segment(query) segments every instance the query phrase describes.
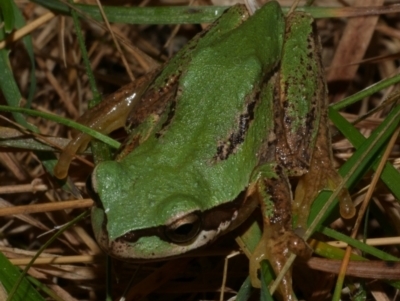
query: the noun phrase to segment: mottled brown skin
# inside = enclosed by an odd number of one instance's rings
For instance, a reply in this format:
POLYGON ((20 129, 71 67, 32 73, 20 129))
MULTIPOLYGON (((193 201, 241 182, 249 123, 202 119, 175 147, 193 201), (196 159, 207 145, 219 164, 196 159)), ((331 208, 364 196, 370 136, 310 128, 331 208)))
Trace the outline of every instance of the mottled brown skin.
MULTIPOLYGON (((277 76, 274 93, 274 133, 265 144, 261 151, 260 158, 260 164, 267 163, 276 163, 275 168, 276 178, 270 178, 262 177, 258 180, 256 192, 263 215, 263 236, 253 255, 250 273, 252 277, 253 284, 259 285, 256 273, 260 260, 267 259, 277 274, 281 271, 291 252, 306 259, 313 253, 310 247, 298 236, 292 231, 292 214, 297 217, 297 227, 306 229, 309 212, 311 206, 319 191, 327 187, 334 188, 341 182, 341 178, 333 167, 330 137, 328 122, 328 96, 320 54, 321 47, 318 35, 314 31, 307 39, 309 46, 307 50, 308 56, 312 61, 317 63, 320 73, 308 75, 315 80, 317 88, 314 92, 311 99, 306 99, 310 104, 310 110, 305 118, 304 125, 298 132, 292 130, 292 119, 288 111, 291 105, 287 98, 288 82, 281 82, 279 73, 277 76), (287 176, 294 176, 299 177, 299 182, 293 199, 289 182, 287 176), (268 210, 266 208, 272 204, 273 208, 268 210)), ((291 270, 284 277, 278 289, 280 297, 284 300, 294 300, 292 289, 291 270)), ((351 200, 347 190, 343 189, 339 197, 345 204, 344 208, 350 212, 352 209, 351 200)), ((286 34, 290 33, 291 16, 288 16, 286 34)), ((312 69, 304 66, 308 70, 312 69)))

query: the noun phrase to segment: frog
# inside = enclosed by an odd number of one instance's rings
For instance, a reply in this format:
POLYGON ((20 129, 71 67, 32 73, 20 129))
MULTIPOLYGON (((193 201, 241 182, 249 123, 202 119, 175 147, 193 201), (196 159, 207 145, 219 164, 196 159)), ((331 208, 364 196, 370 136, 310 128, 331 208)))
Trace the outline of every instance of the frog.
MULTIPOLYGON (((327 90, 321 60, 321 47, 313 18, 306 13, 294 12, 285 17, 278 2, 270 1, 250 16, 244 5, 233 6, 205 30, 191 40, 161 68, 153 71, 111 95, 96 107, 84 114, 78 121, 105 134, 124 126, 129 132, 128 137, 116 154, 114 160, 98 162, 87 184, 97 204, 92 209, 92 225, 97 242, 104 251, 117 259, 132 261, 149 261, 173 258, 205 246, 241 225, 258 209, 262 217, 263 236, 249 261, 253 285, 258 286, 256 273, 260 261, 267 259, 277 274, 291 251, 301 255, 311 254, 304 241, 293 231, 292 215, 296 215, 299 228, 306 228, 308 212, 313 200, 321 189, 338 185, 341 179, 333 166, 327 111, 327 90), (300 178, 293 198, 289 177, 300 178)), ((55 175, 60 178, 66 177, 70 163, 75 154, 86 148, 91 139, 87 134, 79 133, 62 152, 55 168, 55 175)), ((344 190, 340 194, 341 214, 349 217, 355 213, 348 191, 344 190)), ((287 300, 292 300, 290 272, 285 277, 279 293, 287 300)))

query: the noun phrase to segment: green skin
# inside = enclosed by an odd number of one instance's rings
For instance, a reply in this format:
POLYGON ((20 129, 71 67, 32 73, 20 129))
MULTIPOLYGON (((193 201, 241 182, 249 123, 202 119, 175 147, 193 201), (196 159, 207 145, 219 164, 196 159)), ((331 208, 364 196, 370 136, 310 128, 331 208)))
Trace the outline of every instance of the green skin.
MULTIPOLYGON (((101 162, 95 169, 92 176, 93 186, 101 201, 101 206, 93 209, 92 222, 96 237, 103 249, 119 259, 160 259, 181 254, 200 247, 235 227, 248 217, 255 205, 244 201, 233 202, 239 195, 266 173, 257 172, 272 163, 271 175, 278 177, 273 171, 275 157, 268 156, 267 146, 274 135, 274 103, 275 71, 281 60, 283 69, 286 52, 282 49, 285 37, 285 19, 277 2, 270 2, 245 21, 246 11, 241 5, 230 9, 209 29, 205 35, 190 42, 171 60, 149 85, 148 90, 172 89, 174 108, 169 102, 158 112, 147 112, 145 117, 133 131, 131 141, 140 140, 139 146, 122 151, 115 161, 101 162), (218 221, 209 222, 206 214, 214 211, 224 212, 218 221), (183 224, 189 227, 180 231, 173 232, 183 224), (220 207, 232 203, 228 209, 220 207), (172 88, 165 85, 173 81, 172 88)), ((306 139, 298 133, 308 132, 307 116, 312 106, 308 100, 317 88, 311 80, 297 88, 290 84, 290 93, 303 95, 288 106, 288 116, 292 119, 290 129, 282 130, 299 140, 306 139)), ((298 73, 288 76, 292 82, 309 75, 300 66, 307 57, 307 38, 310 34, 312 18, 307 17, 303 27, 295 35, 300 41, 288 55, 290 69, 298 73)), ((297 173, 295 164, 290 164, 287 174, 297 173)), ((310 136, 308 148, 312 148, 312 142, 317 134, 315 130, 310 136)), ((318 122, 319 118, 313 115, 311 123, 318 122)))
MULTIPOLYGON (((130 135, 114 160, 99 163, 93 172, 89 188, 98 204, 92 210, 92 224, 96 239, 104 251, 118 259, 138 261, 157 260, 180 255, 203 246, 243 223, 256 208, 260 208, 263 221, 262 238, 256 222, 237 240, 243 250, 249 250, 250 274, 253 287, 261 286, 257 276, 260 261, 268 259, 277 275, 291 252, 307 256, 309 251, 304 242, 292 232, 292 213, 297 223, 296 227, 306 227, 309 209, 319 190, 339 185, 341 179, 332 165, 327 112, 327 92, 320 56, 321 46, 310 16, 304 13, 292 13, 284 19, 279 3, 271 1, 249 18, 245 6, 235 6, 226 11, 210 28, 196 36, 161 69, 146 75, 116 92, 80 118, 80 122, 105 134, 123 126, 129 126, 130 135), (301 176, 293 199, 288 176, 301 176)), ((91 137, 79 132, 61 154, 54 172, 59 179, 66 177, 70 162, 76 153, 86 148, 91 137)), ((343 190, 340 194, 342 216, 352 217, 355 211, 347 191, 343 190)), ((281 282, 279 292, 284 300, 293 300, 290 271, 281 282)))
MULTIPOLYGON (((114 161, 99 162, 92 175, 92 187, 99 205, 92 210, 92 223, 96 238, 102 248, 112 256, 126 260, 152 260, 175 256, 199 248, 241 224, 257 206, 261 205, 265 225, 264 234, 273 246, 281 243, 274 233, 290 232, 291 228, 291 193, 286 176, 310 174, 312 178, 318 177, 308 168, 317 165, 327 174, 326 170, 332 169, 329 158, 329 134, 326 129, 326 89, 319 57, 319 40, 312 27, 313 19, 305 13, 293 13, 285 19, 277 2, 269 2, 249 18, 243 5, 232 7, 207 30, 195 37, 164 66, 162 70, 148 75, 115 93, 81 118, 81 122, 95 129, 107 132, 124 125, 125 121, 133 128, 129 138, 114 161), (269 206, 271 198, 274 202, 275 209, 269 206)), ((80 133, 62 153, 55 172, 61 178, 66 175, 70 161, 76 152, 85 148, 90 138, 80 133)), ((307 216, 308 205, 295 201, 300 209, 296 214, 307 216)), ((326 183, 320 183, 314 190, 322 189, 326 183)), ((283 253, 274 247, 276 253, 283 253)))
POLYGON ((162 128, 170 110, 165 111, 150 128, 147 139, 127 155, 116 161, 102 162, 96 167, 92 177, 95 188, 100 197, 104 211, 98 208, 93 211, 93 223, 98 240, 104 248, 114 256, 125 259, 154 259, 177 255, 199 247, 213 240, 221 234, 231 229, 239 208, 215 226, 218 228, 203 230, 190 240, 177 244, 155 235, 141 237, 133 243, 115 240, 129 232, 151 228, 164 227, 189 214, 197 213, 201 216, 203 212, 230 202, 249 186, 252 174, 259 162, 257 151, 265 142, 273 128, 271 86, 268 93, 262 93, 265 97, 255 100, 255 96, 261 89, 263 81, 273 74, 272 69, 280 62, 285 23, 280 7, 275 3, 269 3, 242 24, 242 16, 246 13, 243 7, 237 6, 226 12, 196 44, 190 43, 173 58, 150 87, 159 87, 180 69, 184 69, 178 81, 175 112, 169 124, 162 128), (241 142, 223 159, 219 158, 218 146, 223 145, 228 148, 230 134, 240 132, 240 117, 246 115, 255 114, 246 129, 241 142), (104 212, 106 212, 108 234, 106 238, 102 229, 104 212), (246 109, 255 101, 253 114, 246 109), (155 136, 163 128, 161 137, 155 136))

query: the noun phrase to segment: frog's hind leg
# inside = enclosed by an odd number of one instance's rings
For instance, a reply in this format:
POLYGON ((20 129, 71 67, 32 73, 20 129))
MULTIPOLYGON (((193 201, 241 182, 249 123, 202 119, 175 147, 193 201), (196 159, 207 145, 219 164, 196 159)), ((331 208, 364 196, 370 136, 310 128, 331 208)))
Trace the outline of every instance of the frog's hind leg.
MULTIPOLYGON (((259 178, 255 186, 254 192, 259 199, 263 220, 263 235, 250 260, 250 275, 252 279, 253 286, 259 286, 259 281, 257 275, 259 264, 262 260, 268 260, 276 275, 281 271, 291 252, 302 257, 309 257, 311 254, 311 250, 303 240, 295 234, 292 230, 291 204, 292 198, 291 188, 286 175, 281 166, 273 164, 272 168, 275 174, 272 178, 270 173, 264 176, 262 169, 259 178)), ((293 300, 292 283, 291 271, 288 271, 284 277, 278 289, 279 294, 283 300, 293 300)))
MULTIPOLYGON (((286 32, 278 84, 275 88, 274 97, 275 116, 276 150, 276 159, 287 171, 289 176, 300 177, 300 182, 296 190, 293 206, 293 213, 297 220, 300 227, 306 228, 310 207, 319 191, 325 188, 335 188, 342 180, 333 167, 328 122, 328 94, 321 59, 321 44, 316 29, 314 21, 309 15, 301 13, 288 15, 286 32), (294 57, 292 52, 296 48, 304 51, 298 51, 294 57)), ((347 217, 354 215, 354 209, 347 191, 343 189, 340 194, 342 216, 347 217)))
MULTIPOLYGON (((295 191, 295 197, 293 203, 293 214, 296 218, 298 227, 307 228, 307 221, 311 205, 317 196, 320 190, 325 189, 329 189, 333 190, 341 183, 342 179, 334 167, 331 148, 330 135, 328 125, 327 109, 324 109, 322 114, 314 149, 310 162, 310 165, 307 173, 300 178, 295 191)), ((342 217, 349 218, 353 217, 355 213, 355 209, 350 196, 346 188, 342 188, 338 196, 340 204, 340 212, 342 217)))

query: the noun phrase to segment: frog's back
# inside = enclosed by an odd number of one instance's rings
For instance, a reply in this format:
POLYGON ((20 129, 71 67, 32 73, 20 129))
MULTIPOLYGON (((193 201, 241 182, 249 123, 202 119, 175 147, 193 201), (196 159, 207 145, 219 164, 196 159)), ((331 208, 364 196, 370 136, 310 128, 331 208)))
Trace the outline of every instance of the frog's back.
MULTIPOLYGON (((152 165, 156 165, 165 170, 169 169, 175 173, 174 182, 179 181, 180 175, 184 178, 202 177, 206 180, 212 202, 208 202, 207 206, 211 207, 237 196, 247 185, 252 171, 257 162, 256 153, 261 144, 266 137, 269 128, 267 118, 257 117, 265 124, 252 132, 248 130, 253 127, 255 111, 259 109, 259 94, 265 66, 257 50, 251 47, 238 47, 242 45, 251 45, 255 41, 245 41, 245 37, 241 38, 243 43, 238 45, 232 36, 228 35, 226 39, 195 52, 187 69, 180 77, 173 111, 165 112, 168 117, 168 123, 162 118, 161 124, 153 138, 147 141, 129 156, 132 160, 130 166, 139 166, 144 161, 142 155, 152 159, 152 165), (231 49, 227 49, 227 45, 235 45, 231 49)), ((148 175, 152 178, 156 177, 158 184, 169 180, 164 173, 148 175)), ((144 173, 148 168, 147 162, 142 168, 144 173)), ((193 187, 187 189, 192 193, 193 187)))
POLYGON ((124 215, 119 214, 115 218, 129 220, 129 229, 115 231, 115 236, 126 231, 166 224, 171 217, 183 212, 188 212, 197 210, 204 211, 234 199, 247 187, 252 173, 258 162, 257 152, 266 139, 273 126, 272 109, 272 100, 261 96, 262 93, 273 94, 260 91, 262 82, 268 80, 279 59, 282 42, 282 36, 275 31, 283 31, 284 24, 278 28, 264 28, 253 17, 238 28, 194 51, 187 66, 180 76, 174 101, 170 104, 150 137, 120 162, 106 162, 108 169, 99 165, 96 176, 110 179, 103 187, 98 187, 103 203, 109 211, 109 218, 118 203, 128 203, 133 196, 137 205, 135 212, 124 215), (184 199, 181 204, 176 200, 171 206, 171 199, 184 199), (111 180, 111 173, 117 179, 126 179, 124 184, 121 180, 111 180))

